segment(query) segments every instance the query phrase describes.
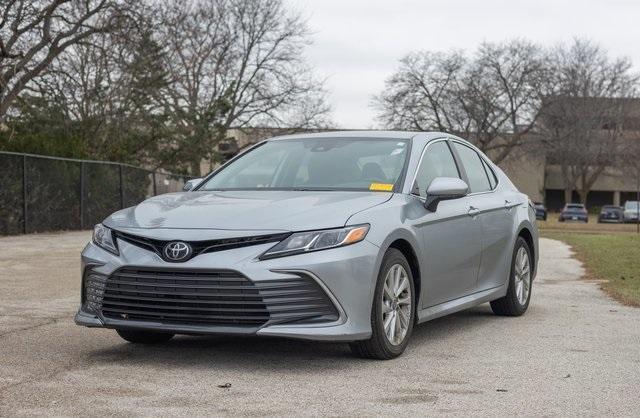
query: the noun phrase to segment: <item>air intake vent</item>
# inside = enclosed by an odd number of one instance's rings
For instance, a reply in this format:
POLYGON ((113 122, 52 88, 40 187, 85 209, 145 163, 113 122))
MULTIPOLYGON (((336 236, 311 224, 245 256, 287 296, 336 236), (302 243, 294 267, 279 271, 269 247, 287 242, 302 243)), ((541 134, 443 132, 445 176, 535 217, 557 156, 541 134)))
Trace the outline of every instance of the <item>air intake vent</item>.
POLYGON ((253 282, 238 272, 230 270, 194 270, 134 268, 127 267, 116 271, 106 281, 101 311, 105 318, 119 320, 151 321, 156 323, 184 325, 258 327, 265 324, 330 322, 338 319, 338 312, 328 296, 312 278, 304 274, 285 279, 253 282))

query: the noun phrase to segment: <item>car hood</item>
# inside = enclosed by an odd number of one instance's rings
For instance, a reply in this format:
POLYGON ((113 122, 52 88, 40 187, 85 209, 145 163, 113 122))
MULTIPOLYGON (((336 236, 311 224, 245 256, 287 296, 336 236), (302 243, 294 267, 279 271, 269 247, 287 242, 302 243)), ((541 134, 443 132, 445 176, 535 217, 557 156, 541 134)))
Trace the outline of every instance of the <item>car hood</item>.
POLYGON ((296 231, 329 228, 343 226, 353 214, 383 203, 392 197, 393 193, 379 192, 250 191, 219 191, 213 192, 195 191, 191 192, 164 194, 150 198, 136 206, 124 209, 113 214, 104 221, 105 226, 118 229, 142 228, 203 229, 235 230, 296 231))

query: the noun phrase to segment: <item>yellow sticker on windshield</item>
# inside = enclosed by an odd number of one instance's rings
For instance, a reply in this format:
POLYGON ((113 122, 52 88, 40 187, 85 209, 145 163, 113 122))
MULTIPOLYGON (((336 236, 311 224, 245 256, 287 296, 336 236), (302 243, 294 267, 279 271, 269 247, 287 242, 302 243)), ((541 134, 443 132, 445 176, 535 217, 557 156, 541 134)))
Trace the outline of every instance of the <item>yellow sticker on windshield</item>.
POLYGON ((369 190, 374 191, 392 191, 393 189, 393 184, 381 183, 371 183, 369 189, 369 190))

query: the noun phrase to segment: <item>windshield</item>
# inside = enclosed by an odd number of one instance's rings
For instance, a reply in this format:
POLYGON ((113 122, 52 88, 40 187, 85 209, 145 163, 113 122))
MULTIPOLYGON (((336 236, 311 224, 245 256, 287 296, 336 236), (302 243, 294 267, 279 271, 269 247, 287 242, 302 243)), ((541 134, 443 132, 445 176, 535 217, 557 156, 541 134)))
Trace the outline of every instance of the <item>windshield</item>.
POLYGON ((391 139, 337 138, 313 138, 269 141, 239 157, 221 170, 201 186, 197 190, 309 190, 392 191, 401 174, 406 160, 408 144, 406 140, 391 139))
POLYGON ((625 209, 628 210, 637 210, 640 206, 640 202, 634 201, 627 201, 625 204, 625 209))

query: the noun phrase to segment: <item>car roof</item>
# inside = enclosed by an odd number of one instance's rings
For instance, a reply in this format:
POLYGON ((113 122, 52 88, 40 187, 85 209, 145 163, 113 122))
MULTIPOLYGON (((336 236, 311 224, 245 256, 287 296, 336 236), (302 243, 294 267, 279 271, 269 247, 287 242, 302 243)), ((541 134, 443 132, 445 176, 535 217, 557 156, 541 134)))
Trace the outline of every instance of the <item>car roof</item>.
POLYGON ((274 140, 295 139, 333 138, 360 138, 383 139, 411 139, 418 135, 424 135, 429 139, 448 134, 437 132, 400 131, 386 130, 342 130, 340 131, 333 131, 314 133, 309 133, 293 134, 273 137, 268 139, 270 141, 274 140))

